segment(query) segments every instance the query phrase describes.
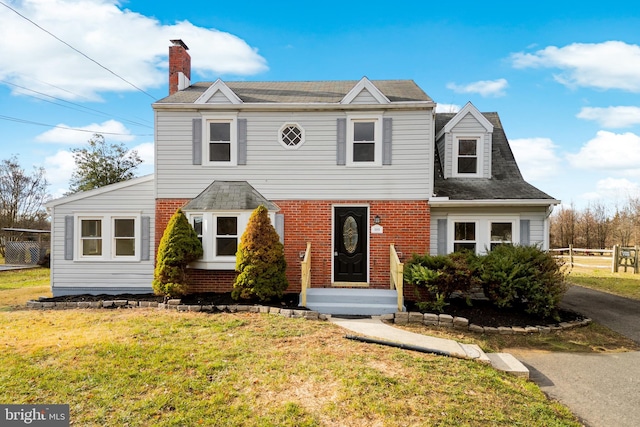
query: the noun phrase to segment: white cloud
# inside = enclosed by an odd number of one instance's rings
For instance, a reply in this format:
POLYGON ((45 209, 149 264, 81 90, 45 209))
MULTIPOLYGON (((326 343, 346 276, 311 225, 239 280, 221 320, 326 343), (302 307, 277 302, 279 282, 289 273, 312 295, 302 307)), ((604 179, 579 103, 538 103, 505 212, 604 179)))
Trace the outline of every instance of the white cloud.
POLYGON ((74 155, 69 151, 62 150, 51 156, 46 157, 44 161, 44 167, 46 171, 47 180, 50 184, 50 191, 53 198, 58 198, 63 196, 69 189, 69 181, 75 167, 74 155))
MULTIPOLYGON (((182 38, 191 49, 193 72, 203 75, 251 75, 267 70, 266 60, 243 40, 231 34, 213 29, 197 27, 185 20, 168 26, 154 19, 121 7, 118 0, 26 0, 13 2, 11 6, 17 11, 115 73, 144 90, 166 83, 169 39, 182 38)), ((135 91, 131 86, 14 13, 4 7, 0 17, 0 27, 5 35, 13 34, 17 37, 0 37, 0 79, 65 99, 99 99, 99 93, 114 91, 135 91)), ((13 87, 14 94, 20 91, 13 87)))
POLYGON ((522 174, 525 180, 532 181, 543 180, 551 177, 557 174, 560 162, 560 158, 556 153, 556 147, 550 139, 546 138, 526 138, 522 139, 514 139, 509 141, 512 150, 522 174))
POLYGON ((634 126, 640 124, 640 107, 628 106, 613 106, 605 108, 585 107, 575 116, 578 118, 595 121, 600 125, 607 128, 621 128, 634 126))
POLYGON ((618 202, 622 200, 627 200, 631 197, 638 197, 640 194, 640 184, 636 183, 624 178, 619 178, 607 177, 596 182, 596 187, 594 191, 583 194, 581 197, 587 200, 606 200, 610 202, 618 202))
POLYGON ((68 129, 73 127, 62 123, 57 125, 57 127, 38 135, 35 139, 40 142, 55 143, 71 145, 78 145, 85 144, 95 133, 102 134, 108 142, 128 142, 133 140, 134 136, 130 134, 129 130, 120 122, 113 120, 109 120, 100 124, 95 123, 80 127, 76 127, 73 129, 81 129, 85 132, 68 129))
POLYGON ((151 141, 147 143, 143 143, 131 148, 131 150, 136 150, 138 154, 143 161, 145 165, 154 165, 154 145, 151 141))
POLYGON ((562 47, 550 46, 533 53, 515 53, 511 57, 515 68, 556 68, 563 71, 554 77, 559 83, 572 87, 589 87, 601 89, 620 89, 633 92, 640 92, 640 46, 629 44, 619 41, 607 41, 607 42, 591 44, 576 43, 562 47))
POLYGON ((436 106, 436 112, 439 113, 457 113, 461 108, 461 106, 456 104, 442 104, 438 103, 436 106))
POLYGON ((615 170, 621 173, 632 173, 637 172, 640 167, 640 136, 630 132, 622 134, 618 134, 606 131, 598 131, 595 137, 582 146, 579 152, 575 154, 568 154, 567 159, 573 167, 580 169, 603 170, 615 170))
POLYGON ((460 85, 453 83, 448 83, 446 87, 451 90, 455 91, 457 93, 477 93, 484 97, 499 97, 505 95, 505 90, 508 86, 508 83, 506 79, 501 78, 496 80, 484 80, 471 83, 464 85, 460 85))

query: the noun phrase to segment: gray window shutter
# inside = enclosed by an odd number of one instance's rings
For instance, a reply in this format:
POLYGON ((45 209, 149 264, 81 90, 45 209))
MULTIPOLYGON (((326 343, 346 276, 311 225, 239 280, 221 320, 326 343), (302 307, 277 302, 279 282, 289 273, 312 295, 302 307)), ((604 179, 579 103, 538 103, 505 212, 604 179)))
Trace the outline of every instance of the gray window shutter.
POLYGON ((237 119, 237 147, 238 151, 237 162, 238 165, 247 165, 247 119, 237 119))
POLYGON ((520 220, 520 245, 524 246, 528 246, 531 244, 530 240, 530 220, 520 220))
POLYGON ((279 236, 279 239, 282 244, 284 244, 284 214, 276 214, 275 217, 275 229, 279 236))
POLYGON ((346 118, 338 118, 337 121, 337 165, 346 165, 346 118))
POLYGON ((383 144, 382 165, 392 165, 392 118, 383 118, 383 144))
POLYGON ((437 255, 447 255, 447 219, 438 219, 437 222, 437 255))
POLYGON ((196 118, 192 120, 192 165, 202 165, 202 118, 196 118))
POLYGON ((71 214, 65 217, 64 240, 64 260, 73 260, 73 253, 74 231, 74 218, 71 214))
POLYGON ((141 260, 146 261, 150 259, 150 216, 142 216, 141 219, 141 260))

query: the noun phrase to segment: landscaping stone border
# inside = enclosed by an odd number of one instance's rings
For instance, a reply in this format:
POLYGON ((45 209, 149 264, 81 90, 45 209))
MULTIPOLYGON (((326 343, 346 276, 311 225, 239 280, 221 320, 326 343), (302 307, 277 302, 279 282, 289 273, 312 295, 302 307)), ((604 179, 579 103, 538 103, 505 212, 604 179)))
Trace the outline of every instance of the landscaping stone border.
POLYGON ((177 299, 173 299, 163 303, 147 301, 112 300, 73 302, 28 301, 26 305, 28 309, 39 310, 87 309, 135 309, 142 308, 162 310, 174 310, 180 312, 204 312, 208 313, 225 312, 233 313, 240 312, 266 313, 293 318, 303 318, 309 320, 328 320, 331 316, 318 313, 316 311, 280 308, 276 307, 257 305, 189 305, 181 304, 181 300, 177 299))
MULTIPOLYGON (((84 309, 121 309, 154 308, 160 310, 174 310, 180 312, 204 312, 208 313, 225 312, 233 313, 240 312, 265 313, 293 318, 303 318, 309 320, 328 320, 332 316, 328 314, 322 314, 316 311, 283 308, 258 305, 188 305, 182 304, 180 299, 171 299, 164 303, 149 301, 112 300, 72 302, 28 301, 26 305, 28 309, 41 310, 84 309)), ((588 318, 569 322, 521 327, 511 326, 492 327, 470 324, 468 319, 461 317, 456 317, 446 314, 423 313, 417 312, 398 312, 382 315, 381 320, 399 325, 416 324, 422 324, 426 326, 435 326, 458 330, 466 330, 477 333, 510 335, 517 334, 523 335, 537 333, 543 334, 561 330, 565 330, 589 325, 593 321, 588 318)))
POLYGON ((536 333, 543 334, 561 330, 566 330, 589 325, 593 321, 589 318, 567 322, 562 322, 554 324, 540 325, 522 327, 514 326, 508 326, 492 327, 470 324, 468 319, 461 317, 456 317, 446 314, 423 313, 417 312, 397 312, 393 314, 382 315, 382 320, 394 323, 398 325, 417 324, 422 324, 426 326, 435 326, 459 330, 466 330, 477 333, 511 335, 524 335, 536 333))

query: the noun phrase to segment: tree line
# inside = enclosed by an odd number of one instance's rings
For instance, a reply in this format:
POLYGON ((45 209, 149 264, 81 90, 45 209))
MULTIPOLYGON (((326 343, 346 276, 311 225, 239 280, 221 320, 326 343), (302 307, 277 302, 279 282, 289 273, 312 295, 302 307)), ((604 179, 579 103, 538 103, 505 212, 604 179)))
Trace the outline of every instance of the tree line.
POLYGON ((553 213, 550 218, 550 247, 555 248, 565 248, 571 245, 578 248, 601 249, 611 248, 614 244, 626 247, 640 245, 640 198, 629 197, 626 201, 617 204, 612 208, 607 206, 600 201, 592 202, 583 209, 576 209, 573 204, 569 206, 562 206, 553 213))
MULTIPOLYGON (((12 234, 2 231, 6 228, 35 229, 49 229, 50 223, 44 204, 51 199, 46 172, 43 167, 35 167, 30 172, 21 166, 17 154, 0 161, 0 255, 4 256, 5 241, 12 238, 12 234)), ((103 135, 94 133, 85 147, 72 149, 75 165, 70 181, 69 191, 65 195, 86 191, 133 178, 137 168, 143 162, 136 150, 128 150, 124 144, 107 143, 103 135)))

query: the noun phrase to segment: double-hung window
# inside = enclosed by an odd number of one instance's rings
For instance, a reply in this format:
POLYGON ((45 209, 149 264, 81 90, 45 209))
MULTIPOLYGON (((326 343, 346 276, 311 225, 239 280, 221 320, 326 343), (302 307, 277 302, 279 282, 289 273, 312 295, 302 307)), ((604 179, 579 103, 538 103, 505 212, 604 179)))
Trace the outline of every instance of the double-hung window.
POLYGON ((204 150, 203 157, 205 164, 222 166, 226 165, 233 166, 237 164, 237 120, 235 116, 215 116, 210 117, 204 117, 204 133, 206 143, 202 145, 204 150))
POLYGON ((113 235, 114 242, 112 246, 113 250, 113 255, 115 258, 122 257, 134 257, 136 254, 136 241, 135 222, 135 218, 113 218, 113 235))
POLYGON ((477 240, 476 239, 476 222, 454 222, 454 251, 458 251, 467 250, 471 251, 475 253, 476 251, 477 240))
POLYGON ((479 137, 467 136, 458 136, 454 138, 454 176, 465 177, 476 177, 482 175, 481 166, 481 159, 482 151, 481 140, 479 137))
POLYGON ((348 117, 347 136, 347 165, 352 166, 378 166, 382 164, 382 116, 369 116, 351 115, 348 117))
POLYGON ((99 216, 77 215, 76 221, 78 234, 77 241, 79 250, 75 252, 75 260, 81 260, 107 261, 114 260, 122 260, 139 261, 141 248, 141 217, 137 214, 128 215, 124 214, 112 214, 99 216))
POLYGON ((80 239, 80 245, 81 249, 80 253, 82 257, 101 257, 103 252, 102 251, 103 242, 102 235, 102 220, 93 218, 80 219, 80 228, 81 232, 80 239))
POLYGON ((237 251, 238 241, 238 216, 216 216, 215 247, 215 253, 217 257, 226 256, 231 256, 235 257, 237 251))
POLYGON ((514 222, 490 222, 490 249, 493 250, 496 246, 504 244, 513 244, 513 234, 514 222))

